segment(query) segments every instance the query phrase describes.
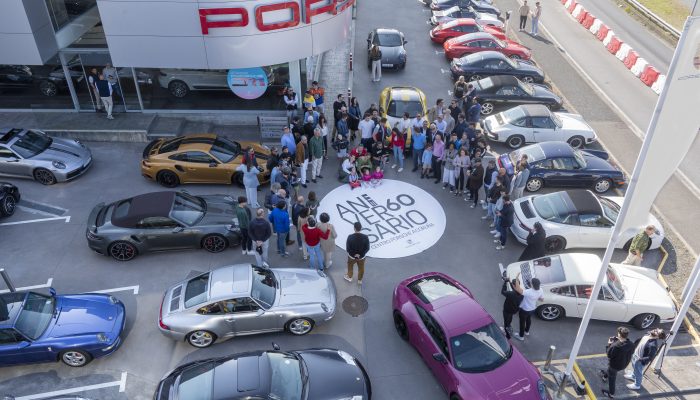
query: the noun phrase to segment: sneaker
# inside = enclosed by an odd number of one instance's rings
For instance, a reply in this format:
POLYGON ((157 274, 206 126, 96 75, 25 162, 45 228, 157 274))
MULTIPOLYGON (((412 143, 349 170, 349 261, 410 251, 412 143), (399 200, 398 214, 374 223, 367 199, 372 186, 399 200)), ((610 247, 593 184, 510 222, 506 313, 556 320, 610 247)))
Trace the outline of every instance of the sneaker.
POLYGON ((317 175, 317 178, 323 179, 323 176, 321 175, 317 175))
POLYGON ((283 253, 285 254, 281 254, 281 257, 286 258, 290 255, 289 254, 288 252, 283 253))
POLYGON ((264 267, 269 267, 269 264, 267 262, 263 262, 262 265, 264 267))
MULTIPOLYGON (((610 392, 606 389, 601 389, 601 393, 608 398, 614 398, 614 395, 610 394, 610 392)), ((607 376, 604 381, 607 382, 607 376)))
POLYGON ((362 280, 358 280, 357 283, 358 285, 362 285, 362 280))
MULTIPOLYGON (((488 219, 489 217, 487 214, 486 216, 482 216, 481 219, 484 220, 488 219)), ((494 227, 492 226, 491 226, 489 227, 494 227)))
POLYGON ((311 182, 316 183, 317 183, 317 181, 315 178, 311 180, 311 182))
POLYGON ((333 262, 332 260, 329 260, 327 266, 328 268, 332 266, 333 262))
POLYGON ((397 164, 393 164, 391 167, 392 169, 396 168, 397 164))
POLYGON ((254 255, 257 253, 254 251, 248 251, 247 254, 250 255, 254 255))
POLYGON ((496 230, 492 230, 489 232, 493 235, 494 235, 499 232, 496 230))
POLYGON ((352 282, 352 278, 346 275, 344 275, 344 279, 349 282, 352 282))
POLYGON ((447 187, 446 183, 445 185, 443 185, 442 189, 446 189, 447 187))
POLYGON ((475 209, 475 204, 473 204, 469 207, 473 209, 474 207, 475 209))
POLYGON ((467 201, 469 201, 469 199, 465 197, 464 199, 465 203, 467 201))
POLYGON ((525 336, 529 336, 530 335, 529 331, 526 331, 524 332, 525 336))
POLYGON ((480 204, 484 205, 485 203, 486 205, 485 201, 486 200, 480 200, 480 204))
POLYGON ((303 251, 303 248, 301 246, 297 249, 299 249, 299 251, 303 251))
POLYGON ((303 257, 304 260, 308 260, 309 258, 310 257, 306 255, 304 256, 303 257))
POLYGON ((640 390, 641 388, 642 387, 635 385, 637 384, 631 383, 626 385, 627 388, 633 390, 640 390))
POLYGON ((402 172, 403 170, 403 168, 400 168, 396 171, 398 172, 402 172))
POLYGON ((498 245, 496 248, 496 250, 502 250, 506 247, 503 245, 498 245))
POLYGON ((302 183, 301 185, 303 188, 307 188, 308 186, 307 185, 302 183))
POLYGON ((109 115, 108 114, 107 119, 112 120, 115 118, 111 115, 109 115))
POLYGON ((494 239, 493 242, 496 243, 500 243, 500 239, 494 239))
POLYGON ((627 380, 634 381, 634 375, 629 373, 626 373, 624 376, 627 380))
POLYGON ((518 340, 523 341, 526 339, 518 334, 513 334, 512 337, 518 340))
POLYGON ((500 232, 498 232, 493 235, 495 239, 496 238, 500 238, 501 235, 500 232))
MULTIPOLYGON (((495 227, 495 223, 491 223, 489 226, 490 228, 494 228, 495 227)), ((494 233, 497 231, 491 231, 494 233)))
POLYGON ((247 255, 248 252, 247 251, 243 249, 242 251, 242 255, 247 255))

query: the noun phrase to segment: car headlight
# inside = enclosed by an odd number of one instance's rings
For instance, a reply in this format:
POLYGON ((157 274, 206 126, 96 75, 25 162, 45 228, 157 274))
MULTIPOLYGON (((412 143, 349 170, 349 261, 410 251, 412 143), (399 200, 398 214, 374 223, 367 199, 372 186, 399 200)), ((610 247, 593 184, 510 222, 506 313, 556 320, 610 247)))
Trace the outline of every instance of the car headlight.
POLYGON ((406 59, 406 52, 404 51, 403 53, 402 51, 399 55, 400 60, 405 61, 406 59))
POLYGON ((63 162, 59 161, 53 161, 52 164, 54 168, 61 169, 65 169, 66 167, 66 166, 63 162))
POLYGON ((546 388, 544 383, 542 379, 539 379, 537 383, 538 392, 541 400, 548 400, 548 397, 546 388))
POLYGON ((97 340, 101 343, 105 343, 109 342, 109 339, 106 334, 102 333, 98 333, 96 336, 97 340))
POLYGON ((80 145, 82 148, 86 148, 86 146, 80 141, 76 139, 74 140, 76 144, 80 145))

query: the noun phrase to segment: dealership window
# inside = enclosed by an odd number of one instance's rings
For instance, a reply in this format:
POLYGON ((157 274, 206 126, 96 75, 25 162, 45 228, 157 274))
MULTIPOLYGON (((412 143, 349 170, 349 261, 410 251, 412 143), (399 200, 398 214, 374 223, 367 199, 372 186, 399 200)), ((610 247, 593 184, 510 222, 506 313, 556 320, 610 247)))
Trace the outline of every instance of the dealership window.
POLYGON ((96 5, 96 0, 46 0, 47 7, 55 30, 57 31, 96 5))
POLYGON ((65 76, 58 57, 54 57, 42 66, 10 65, 0 65, 0 109, 73 109, 73 105, 68 88, 65 76))

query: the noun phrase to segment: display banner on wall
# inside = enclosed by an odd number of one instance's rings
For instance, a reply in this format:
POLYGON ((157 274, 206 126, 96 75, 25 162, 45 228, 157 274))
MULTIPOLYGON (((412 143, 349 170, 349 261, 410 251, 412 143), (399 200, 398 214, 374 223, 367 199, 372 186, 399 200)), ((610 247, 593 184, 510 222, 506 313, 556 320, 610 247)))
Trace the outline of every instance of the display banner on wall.
POLYGON ((328 213, 338 235, 335 243, 345 250, 347 237, 354 232, 354 222, 361 222, 364 232, 369 237, 370 245, 369 257, 382 258, 398 258, 417 254, 433 246, 443 235, 446 224, 446 215, 440 203, 427 192, 413 185, 400 181, 384 179, 378 187, 363 187, 352 190, 347 184, 333 190, 321 200, 318 213, 328 213))
POLYGON ((253 68, 229 69, 227 76, 227 83, 232 92, 243 99, 255 99, 260 97, 267 91, 268 81, 267 75, 264 69, 259 67, 255 67, 253 68))

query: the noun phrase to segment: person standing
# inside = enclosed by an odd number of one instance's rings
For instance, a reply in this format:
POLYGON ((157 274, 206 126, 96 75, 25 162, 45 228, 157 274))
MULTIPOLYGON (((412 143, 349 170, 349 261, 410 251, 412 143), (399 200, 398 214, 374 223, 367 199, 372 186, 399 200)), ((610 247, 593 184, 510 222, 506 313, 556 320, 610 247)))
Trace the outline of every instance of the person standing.
POLYGON ((501 250, 505 247, 506 243, 507 234, 510 227, 513 223, 514 219, 514 208, 509 196, 510 195, 503 195, 503 208, 498 212, 499 222, 497 227, 500 234, 500 238, 495 241, 500 241, 500 245, 496 247, 497 250, 501 250))
POLYGON ((430 108, 427 115, 427 121, 432 122, 436 121, 438 116, 442 116, 444 112, 444 100, 440 98, 436 100, 436 105, 430 108))
POLYGON ((512 201, 522 197, 528 181, 530 174, 530 170, 527 161, 522 161, 518 167, 518 171, 515 177, 512 182, 511 187, 511 195, 512 201))
POLYGON ((361 137, 360 141, 364 148, 370 149, 373 141, 372 136, 374 130, 375 124, 371 119, 371 114, 365 112, 363 120, 359 122, 358 127, 361 137))
MULTIPOLYGON (((303 251, 303 244, 301 227, 298 223, 302 212, 305 208, 304 200, 304 196, 300 195, 296 197, 296 201, 291 207, 291 218, 293 226, 296 228, 296 236, 300 251, 303 251)), ((309 215, 307 211, 307 214, 304 218, 309 215)), ((305 251, 304 253, 305 257, 306 255, 305 251)), ((306 259, 306 257, 303 258, 306 259)))
POLYGON ((532 16, 531 31, 531 35, 536 36, 538 35, 538 30, 539 20, 541 16, 542 10, 541 4, 538 0, 535 4, 535 9, 531 12, 532 16))
POLYGON ((290 123, 297 114, 298 107, 299 101, 298 95, 295 93, 293 88, 289 87, 286 91, 285 95, 283 96, 286 106, 286 115, 290 123))
POLYGON ((104 79, 104 75, 100 73, 99 78, 96 82, 96 86, 99 94, 100 99, 105 108, 107 115, 107 119, 114 119, 112 115, 113 105, 112 92, 113 94, 113 88, 108 81, 104 79))
POLYGON ((358 101, 356 97, 352 97, 350 101, 350 105, 348 108, 348 128, 350 132, 350 136, 348 137, 351 142, 354 142, 358 129, 359 122, 363 118, 360 106, 358 101))
POLYGON ((472 100, 470 105, 467 111, 467 120, 471 125, 471 123, 475 124, 479 124, 480 120, 481 112, 481 106, 478 100, 475 96, 472 100))
POLYGON ((608 360, 608 366, 607 370, 600 370, 599 375, 604 383, 608 382, 608 389, 601 389, 602 394, 610 398, 614 398, 616 386, 616 378, 618 372, 625 369, 630 362, 635 349, 634 344, 628 339, 629 331, 626 327, 618 327, 616 336, 610 337, 606 346, 606 353, 608 360))
POLYGON ((325 89, 319 85, 318 81, 313 81, 311 89, 308 90, 314 98, 316 111, 323 114, 323 109, 325 89))
POLYGON ((458 150, 458 156, 454 158, 455 174, 455 184, 456 188, 455 192, 455 196, 459 196, 468 192, 468 186, 465 190, 465 184, 467 183, 470 170, 471 170, 471 162, 466 150, 463 148, 458 150))
POLYGON ((322 141, 323 145, 323 155, 324 159, 328 160, 328 142, 329 128, 327 124, 327 120, 324 114, 320 114, 319 120, 317 128, 321 130, 322 141))
POLYGON ((644 369, 655 357, 660 347, 659 341, 663 342, 667 336, 663 329, 659 328, 652 330, 642 337, 636 347, 631 360, 633 370, 627 370, 624 377, 634 382, 627 385, 627 388, 634 390, 640 390, 642 385, 642 380, 644 369))
POLYGON ((358 285, 361 285, 364 274, 365 260, 366 255, 370 249, 369 237, 361 232, 362 228, 361 222, 355 222, 353 226, 354 228, 354 233, 348 236, 346 243, 346 250, 348 254, 347 269, 347 273, 344 277, 345 281, 352 282, 353 278, 354 265, 357 264, 358 268, 358 285))
POLYGON ((283 149, 286 147, 291 155, 294 156, 296 151, 296 143, 293 135, 289 127, 284 127, 282 136, 280 140, 280 143, 283 149))
POLYGON ((503 330, 508 340, 511 339, 512 331, 511 324, 514 316, 519 312, 521 303, 523 299, 523 291, 518 278, 520 274, 510 282, 504 272, 503 281, 504 281, 501 289, 501 293, 505 298, 503 306, 503 317, 504 321, 503 330))
POLYGON ((307 188, 306 182, 308 165, 309 163, 309 155, 310 157, 308 142, 306 136, 302 136, 300 142, 296 146, 296 153, 295 160, 297 165, 299 169, 300 183, 302 187, 307 188))
POLYGON ((655 233, 656 229, 654 225, 647 225, 644 230, 640 232, 633 238, 629 247, 627 258, 621 263, 629 265, 640 266, 643 259, 643 253, 648 249, 651 244, 651 240, 650 237, 655 233))
POLYGON ((441 160, 444 167, 442 180, 443 184, 443 189, 446 189, 449 185, 450 193, 453 193, 455 190, 455 165, 454 161, 458 154, 454 143, 449 143, 446 150, 443 152, 443 156, 441 160))
POLYGON ((90 91, 94 96, 95 100, 96 112, 100 112, 102 109, 102 102, 100 98, 99 91, 96 84, 99 79, 99 75, 96 66, 90 69, 88 76, 88 80, 90 91))
POLYGON ((117 69, 108 62, 103 70, 104 76, 112 87, 113 93, 117 95, 123 99, 123 95, 119 84, 118 75, 117 69))
POLYGON ((399 131, 396 127, 392 129, 390 139, 390 145, 392 149, 394 157, 394 164, 392 165, 392 169, 396 167, 397 163, 399 167, 397 172, 402 172, 404 167, 404 149, 405 143, 403 135, 399 131))
POLYGON ((238 200, 238 206, 236 209, 236 216, 238 220, 238 224, 242 237, 241 243, 242 251, 242 255, 253 255, 251 241, 248 230, 251 218, 251 212, 247 205, 248 201, 246 197, 240 195, 237 200, 238 200))
POLYGON ((415 172, 422 166, 422 157, 426 144, 426 135, 421 126, 416 128, 414 124, 412 131, 411 139, 412 143, 414 163, 414 167, 412 171, 415 172))
POLYGON ((248 233, 253 245, 253 253, 256 259, 256 265, 260 266, 269 267, 268 260, 269 240, 272 234, 272 230, 269 222, 264 218, 265 214, 265 210, 259 207, 256 211, 256 217, 249 223, 248 233))
POLYGON ((330 228, 327 227, 325 231, 323 231, 317 227, 317 221, 313 216, 309 216, 306 222, 302 227, 304 235, 304 240, 309 257, 309 268, 315 268, 320 271, 324 271, 324 256, 321 248, 320 241, 324 239, 328 239, 330 235, 330 228))
POLYGON ((435 179, 434 183, 439 183, 441 178, 442 166, 442 161, 445 150, 445 145, 440 134, 436 134, 433 144, 432 160, 432 164, 433 176, 435 179))
POLYGON ((535 222, 534 227, 529 232, 526 240, 527 244, 518 261, 525 261, 540 258, 545 256, 545 249, 546 233, 540 222, 535 222))
POLYGON ((445 134, 448 135, 452 134, 454 129, 456 125, 456 122, 454 118, 451 114, 451 110, 449 108, 444 111, 443 120, 445 121, 446 125, 445 134))
POLYGON ((520 22, 519 27, 519 31, 523 32, 526 28, 526 26, 527 18, 530 12, 530 8, 528 4, 527 5, 527 0, 524 0, 524 1, 523 5, 519 8, 520 22))
POLYGON ((371 62, 372 80, 374 82, 379 82, 381 78, 382 70, 381 62, 382 56, 382 52, 376 44, 371 47, 370 51, 369 56, 371 62))
POLYGON ((470 208, 475 208, 478 203, 479 192, 483 182, 484 178, 484 170, 482 165, 482 161, 480 158, 476 158, 467 183, 472 202, 473 202, 470 208))
POLYGON ((454 89, 453 93, 456 100, 459 108, 462 108, 467 89, 467 83, 464 76, 459 76, 458 80, 454 83, 454 89))
MULTIPOLYGON (((286 250, 286 246, 289 241, 290 220, 287 210, 287 203, 284 201, 279 201, 273 211, 269 214, 268 219, 272 224, 274 233, 277 235, 277 251, 282 257, 286 257, 290 254, 286 250)), ((295 242, 291 242, 292 245, 295 242)))
POLYGON ((519 321, 519 333, 512 336, 521 341, 524 341, 526 335, 528 337, 531 325, 531 315, 535 312, 537 305, 537 301, 543 301, 543 292, 540 288, 540 282, 538 278, 533 278, 530 283, 531 287, 523 291, 523 298, 520 304, 518 313, 519 321))
POLYGON ((236 170, 243 174, 243 183, 245 188, 246 196, 249 202, 252 207, 256 208, 260 207, 257 201, 257 189, 259 185, 258 175, 261 171, 253 165, 252 161, 248 160, 247 164, 241 164, 236 170))
MULTIPOLYGON (((495 179, 498 174, 498 169, 496 168, 495 159, 490 159, 486 168, 484 172, 484 189, 485 199, 488 199, 489 192, 495 182, 495 179)), ((486 202, 487 201, 483 200, 481 202, 484 209, 488 208, 487 207, 486 202)))
POLYGON ((322 135, 321 129, 317 127, 314 131, 314 135, 311 139, 309 148, 310 148, 311 163, 312 167, 311 173, 312 179, 310 180, 314 183, 318 183, 317 182, 316 178, 322 178, 321 171, 323 159, 325 153, 323 144, 325 139, 322 135))
POLYGON ((323 232, 330 231, 329 237, 325 239, 321 239, 321 249, 323 253, 325 262, 324 265, 326 269, 331 267, 333 262, 332 257, 336 245, 334 240, 338 237, 335 229, 333 225, 329 222, 331 217, 326 213, 321 213, 319 220, 320 220, 319 229, 323 232))

